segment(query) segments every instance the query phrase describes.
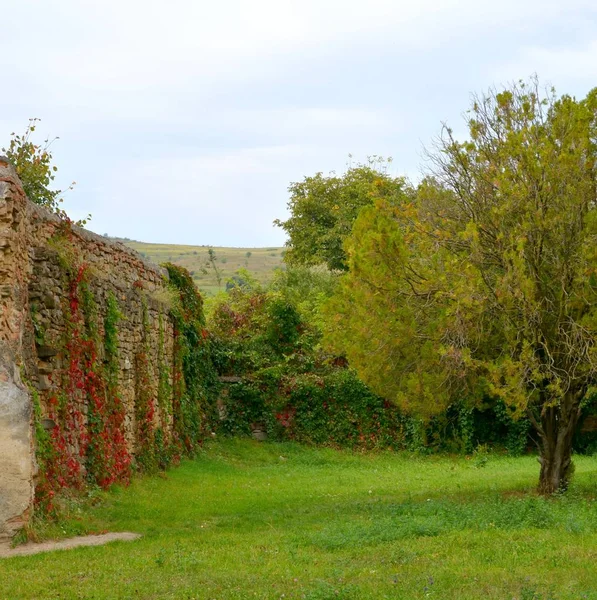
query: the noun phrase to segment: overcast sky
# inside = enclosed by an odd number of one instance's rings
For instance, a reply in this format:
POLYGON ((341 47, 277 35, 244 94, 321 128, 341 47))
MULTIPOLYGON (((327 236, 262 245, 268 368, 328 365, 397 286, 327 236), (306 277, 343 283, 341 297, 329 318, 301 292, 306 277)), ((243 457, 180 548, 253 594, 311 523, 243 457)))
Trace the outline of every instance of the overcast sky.
POLYGON ((38 142, 46 135, 61 137, 52 147, 62 186, 76 179, 76 189, 66 197, 66 208, 75 219, 92 212, 91 230, 151 242, 237 246, 282 246, 285 236, 271 221, 287 216, 288 184, 318 171, 343 171, 350 152, 355 161, 373 154, 393 157, 395 173, 418 178, 423 146, 429 146, 444 120, 462 132, 462 114, 469 104, 470 94, 537 73, 542 81, 555 85, 558 92, 582 96, 597 83, 597 2, 593 0, 359 0, 261 0, 243 1, 221 0, 0 0, 2 31, 0 35, 0 147, 6 144, 12 131, 23 131, 30 117, 41 117, 38 142))

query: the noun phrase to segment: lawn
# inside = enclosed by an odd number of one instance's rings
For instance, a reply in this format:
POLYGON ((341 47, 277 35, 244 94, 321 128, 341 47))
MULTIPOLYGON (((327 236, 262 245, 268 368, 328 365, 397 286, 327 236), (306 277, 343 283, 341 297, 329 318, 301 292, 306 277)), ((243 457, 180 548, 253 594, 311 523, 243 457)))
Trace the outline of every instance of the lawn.
POLYGON ((196 460, 186 462, 161 477, 137 479, 130 487, 103 494, 99 505, 83 509, 77 518, 64 524, 65 531, 128 530, 144 534, 140 541, 0 560, 0 598, 175 599, 383 599, 577 599, 597 597, 597 481, 597 458, 577 457, 574 485, 564 498, 544 500, 533 493, 539 467, 534 457, 512 458, 498 456, 463 458, 384 453, 361 454, 245 440, 225 440, 211 443, 196 460))

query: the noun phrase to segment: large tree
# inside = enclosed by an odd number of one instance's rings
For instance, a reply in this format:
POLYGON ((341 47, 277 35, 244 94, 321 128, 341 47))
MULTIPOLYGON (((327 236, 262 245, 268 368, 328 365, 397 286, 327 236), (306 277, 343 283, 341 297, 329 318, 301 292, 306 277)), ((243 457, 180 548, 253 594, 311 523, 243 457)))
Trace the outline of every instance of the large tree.
POLYGON ((302 181, 293 183, 289 186, 290 198, 288 205, 290 216, 286 221, 276 220, 275 224, 283 228, 289 236, 284 260, 291 266, 313 266, 323 264, 331 270, 346 271, 346 258, 343 246, 344 240, 349 233, 360 209, 378 198, 390 198, 401 191, 406 185, 403 179, 390 177, 386 172, 389 161, 373 156, 367 164, 360 164, 351 167, 341 176, 333 174, 326 176, 320 173, 307 177, 302 181))
POLYGON ((381 201, 362 210, 347 241, 350 269, 327 309, 330 325, 328 338, 336 349, 344 352, 365 381, 379 393, 393 399, 406 409, 421 414, 437 413, 456 400, 475 402, 487 397, 500 397, 518 414, 527 414, 534 425, 541 462, 539 490, 547 494, 566 488, 572 471, 572 440, 583 402, 597 377, 597 216, 595 171, 596 91, 581 102, 566 96, 559 98, 551 91, 542 95, 535 81, 476 98, 467 117, 469 140, 459 143, 445 127, 432 155, 433 174, 420 185, 415 200, 398 205, 381 201))

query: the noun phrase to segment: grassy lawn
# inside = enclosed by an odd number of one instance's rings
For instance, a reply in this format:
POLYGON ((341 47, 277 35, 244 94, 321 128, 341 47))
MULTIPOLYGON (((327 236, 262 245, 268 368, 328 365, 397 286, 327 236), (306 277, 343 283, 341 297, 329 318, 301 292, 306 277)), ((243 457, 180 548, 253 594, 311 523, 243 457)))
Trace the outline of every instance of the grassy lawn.
POLYGON ((197 599, 303 598, 311 600, 342 599, 446 599, 489 598, 529 600, 597 598, 597 490, 595 458, 577 457, 574 485, 565 499, 543 500, 532 493, 539 470, 535 457, 511 458, 491 456, 487 462, 448 457, 420 457, 404 454, 357 454, 285 444, 261 444, 247 440, 226 440, 209 444, 200 457, 168 472, 164 477, 139 479, 130 486, 104 495, 99 506, 82 511, 78 518, 65 525, 65 530, 128 530, 144 534, 140 541, 0 560, 0 599, 90 598, 197 599))

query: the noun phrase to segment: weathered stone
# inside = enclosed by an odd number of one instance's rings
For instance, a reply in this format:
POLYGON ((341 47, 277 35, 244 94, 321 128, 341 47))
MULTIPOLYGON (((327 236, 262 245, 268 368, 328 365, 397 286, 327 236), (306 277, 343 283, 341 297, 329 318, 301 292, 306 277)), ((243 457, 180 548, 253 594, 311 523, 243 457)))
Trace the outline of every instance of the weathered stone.
POLYGON ((267 439, 267 433, 265 429, 265 427, 260 425, 253 428, 252 433, 253 440, 254 439, 260 441, 266 441, 267 439))
POLYGON ((45 345, 41 345, 37 347, 37 356, 41 359, 45 358, 49 358, 58 355, 58 350, 49 346, 45 345))
MULTIPOLYGON (((27 200, 17 175, 6 159, 0 158, 0 537, 9 536, 29 518, 32 505, 35 463, 30 392, 20 379, 20 368, 27 376, 29 385, 37 387, 43 417, 41 425, 49 430, 57 425, 48 417, 50 401, 61 384, 61 375, 71 367, 65 349, 69 333, 68 319, 70 308, 69 287, 59 249, 51 240, 65 224, 61 219, 27 200)), ((118 324, 119 370, 117 374, 120 397, 125 408, 123 433, 131 452, 135 451, 137 434, 135 414, 139 353, 147 354, 147 369, 143 391, 151 397, 155 406, 155 422, 165 424, 164 434, 168 438, 171 417, 161 414, 157 399, 160 353, 172 365, 174 340, 172 323, 168 318, 168 309, 154 297, 154 293, 165 286, 166 271, 145 261, 131 249, 90 232, 73 226, 68 236, 78 264, 88 264, 87 284, 96 302, 98 334, 102 337, 107 299, 113 295, 118 301, 123 318, 118 324)), ((86 394, 82 393, 77 408, 82 416, 83 428, 87 427, 88 411, 86 394)), ((103 360, 103 346, 98 344, 98 359, 103 360)), ((84 452, 80 467, 84 473, 84 452)), ((80 441, 75 439, 75 451, 80 441)))
POLYGON ((39 374, 48 375, 52 373, 55 370, 53 365, 51 363, 47 362, 39 361, 38 364, 38 372, 39 374))
POLYGON ((42 300, 44 304, 47 308, 55 308, 57 304, 57 301, 55 297, 52 293, 48 292, 47 292, 43 295, 42 300))
POLYGON ((13 363, 7 362, 5 357, 1 368, 5 376, 0 379, 0 538, 10 537, 26 522, 33 497, 33 486, 32 482, 33 464, 31 453, 31 405, 28 392, 19 379, 18 371, 13 363))
POLYGON ((218 378, 221 383, 238 383, 242 382, 242 378, 237 376, 222 376, 218 378))
POLYGON ((40 391, 44 391, 52 389, 54 387, 48 375, 40 375, 38 379, 38 388, 40 391))
POLYGON ((49 431, 50 431, 56 427, 56 424, 54 420, 48 418, 44 418, 43 420, 42 418, 41 424, 44 430, 49 431))

